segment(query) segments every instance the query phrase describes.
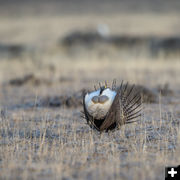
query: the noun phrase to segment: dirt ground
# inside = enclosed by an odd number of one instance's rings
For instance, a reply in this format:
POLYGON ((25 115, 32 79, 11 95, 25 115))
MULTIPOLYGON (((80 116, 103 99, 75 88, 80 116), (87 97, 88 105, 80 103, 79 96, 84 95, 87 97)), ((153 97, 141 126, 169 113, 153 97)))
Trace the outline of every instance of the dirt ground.
POLYGON ((0 179, 61 179, 65 180, 74 179, 121 179, 126 180, 151 179, 164 180, 166 166, 177 166, 180 161, 180 62, 179 45, 180 24, 179 19, 180 15, 177 9, 180 5, 177 0, 171 4, 165 0, 163 6, 161 1, 144 2, 138 1, 134 3, 120 1, 118 4, 115 0, 111 4, 106 1, 101 5, 100 0, 96 5, 94 1, 74 4, 70 1, 55 1, 50 2, 41 0, 27 3, 23 0, 19 0, 14 3, 1 1, 0 12, 0 179), (100 133, 90 128, 86 123, 85 119, 81 118, 82 104, 82 91, 87 90, 92 90, 94 86, 107 80, 108 84, 112 83, 115 78, 118 84, 123 80, 133 84, 140 85, 146 88, 151 92, 154 99, 143 103, 142 115, 138 122, 123 126, 118 131, 107 133, 100 133), (75 45, 70 49, 61 44, 62 39, 70 33, 79 31, 86 32, 96 32, 99 26, 107 28, 110 36, 144 37, 173 38, 173 46, 176 50, 172 49, 172 40, 168 46, 168 53, 163 53, 167 50, 165 47, 157 56, 150 56, 144 47, 135 45, 128 47, 132 43, 131 38, 125 46, 117 47, 101 44, 75 45), (156 6, 158 2, 161 6, 156 6))

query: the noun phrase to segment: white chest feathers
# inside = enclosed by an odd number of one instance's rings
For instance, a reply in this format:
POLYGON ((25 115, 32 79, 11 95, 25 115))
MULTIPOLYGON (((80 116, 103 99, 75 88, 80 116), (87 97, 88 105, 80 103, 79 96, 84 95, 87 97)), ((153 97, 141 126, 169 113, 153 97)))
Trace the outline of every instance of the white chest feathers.
POLYGON ((96 91, 90 92, 92 93, 87 93, 85 96, 85 105, 88 112, 93 118, 98 119, 103 119, 106 115, 110 108, 113 102, 116 95, 116 91, 113 91, 109 88, 107 88, 102 91, 100 89, 96 91), (100 93, 101 91, 101 95, 100 93))

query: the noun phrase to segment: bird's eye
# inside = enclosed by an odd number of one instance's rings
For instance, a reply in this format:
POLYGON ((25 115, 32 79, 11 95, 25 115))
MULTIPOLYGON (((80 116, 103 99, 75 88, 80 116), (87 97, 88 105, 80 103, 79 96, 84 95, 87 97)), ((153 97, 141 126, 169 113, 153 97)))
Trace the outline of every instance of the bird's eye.
POLYGON ((94 96, 92 99, 92 100, 94 103, 98 103, 99 101, 99 97, 98 96, 94 96))
POLYGON ((103 95, 99 97, 99 103, 103 104, 110 99, 105 95, 103 95))

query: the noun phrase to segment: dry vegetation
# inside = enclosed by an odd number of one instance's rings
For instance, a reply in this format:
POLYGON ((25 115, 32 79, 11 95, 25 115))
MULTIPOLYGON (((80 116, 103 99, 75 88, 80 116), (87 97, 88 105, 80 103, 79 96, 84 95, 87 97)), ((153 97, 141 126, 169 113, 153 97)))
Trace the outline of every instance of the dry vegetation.
POLYGON ((160 61, 140 60, 135 62, 115 61, 106 60, 98 61, 95 57, 91 62, 86 59, 60 61, 52 56, 52 61, 44 60, 40 62, 28 60, 22 61, 15 60, 1 62, 1 71, 3 79, 1 86, 1 111, 0 130, 1 134, 0 143, 0 156, 1 178, 10 179, 95 179, 140 179, 163 179, 164 175, 164 167, 171 164, 175 165, 179 163, 180 133, 179 134, 180 104, 180 96, 178 87, 180 74, 178 61, 171 62, 160 61), (143 115, 140 122, 124 126, 118 132, 100 134, 92 130, 86 125, 85 120, 80 118, 80 111, 83 107, 72 108, 60 107, 62 108, 35 107, 37 98, 72 93, 85 88, 92 88, 93 84, 106 79, 110 82, 113 77, 117 77, 118 81, 125 79, 132 83, 140 84, 152 89, 160 84, 162 85, 168 82, 173 90, 173 94, 169 96, 163 97, 159 94, 158 103, 150 104, 144 104, 143 115), (15 77, 23 77, 30 72, 40 79, 47 79, 52 84, 41 83, 37 85, 31 82, 21 86, 13 86, 7 82, 15 77), (25 107, 26 102, 32 105, 25 107), (10 61, 14 66, 9 66, 10 61), (7 74, 7 70, 12 73, 7 74), (35 64, 39 64, 38 68, 35 64), (64 80, 60 80, 62 76, 64 80))
POLYGON ((60 39, 68 32, 79 29, 87 29, 103 22, 109 26, 113 34, 125 34, 167 36, 178 35, 179 31, 176 27, 180 27, 178 15, 173 13, 164 15, 151 13, 142 15, 138 14, 104 14, 100 16, 87 14, 86 16, 73 15, 56 16, 27 16, 11 18, 6 14, 0 18, 0 44, 10 45, 9 44, 24 46, 19 54, 12 53, 9 49, 0 51, 0 175, 0 179, 61 179, 65 180, 74 179, 123 179, 128 180, 135 179, 163 179, 165 175, 165 165, 179 165, 180 159, 180 56, 167 57, 159 56, 152 59, 147 55, 133 56, 126 51, 121 57, 113 48, 110 54, 100 54, 98 49, 88 52, 81 49, 76 49, 75 54, 67 54, 63 47, 58 45, 60 39), (105 80, 111 83, 114 77, 119 82, 123 79, 129 82, 145 86, 157 95, 157 102, 143 104, 142 116, 138 122, 123 126, 119 131, 101 134, 89 128, 85 120, 80 117, 82 108, 79 104, 75 106, 38 106, 39 100, 77 94, 84 89, 92 89, 94 85, 105 80), (156 91, 159 86, 163 86, 168 82, 171 93, 164 96, 156 91))

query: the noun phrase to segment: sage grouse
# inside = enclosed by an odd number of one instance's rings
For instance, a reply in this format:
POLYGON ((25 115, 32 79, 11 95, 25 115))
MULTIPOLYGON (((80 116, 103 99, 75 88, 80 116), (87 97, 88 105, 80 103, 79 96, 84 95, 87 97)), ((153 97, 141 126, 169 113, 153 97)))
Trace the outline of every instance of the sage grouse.
POLYGON ((135 90, 135 85, 130 86, 127 82, 124 86, 123 81, 119 87, 116 87, 116 81, 114 80, 112 84, 112 88, 108 87, 106 81, 104 86, 99 85, 99 90, 98 88, 97 90, 95 86, 95 91, 88 93, 84 93, 83 100, 84 116, 91 128, 92 127, 101 132, 104 131, 119 129, 119 127, 125 124, 134 122, 141 114, 141 97, 140 93, 135 90))

